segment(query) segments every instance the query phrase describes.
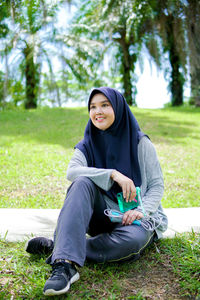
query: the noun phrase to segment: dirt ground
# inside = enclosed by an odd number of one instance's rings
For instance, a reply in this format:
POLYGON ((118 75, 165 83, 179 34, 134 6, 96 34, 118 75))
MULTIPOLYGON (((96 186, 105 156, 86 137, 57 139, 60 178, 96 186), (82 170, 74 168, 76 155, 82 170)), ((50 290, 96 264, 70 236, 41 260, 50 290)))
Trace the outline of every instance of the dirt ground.
POLYGON ((128 294, 131 300, 131 296, 137 295, 139 292, 145 299, 150 300, 158 299, 167 300, 176 300, 180 299, 181 300, 192 299, 192 298, 181 295, 178 280, 175 276, 166 266, 162 265, 154 265, 147 270, 139 272, 136 276, 129 271, 129 278, 122 280, 121 284, 127 288, 123 296, 122 294, 123 299, 126 299, 128 294), (133 286, 133 281, 134 283, 134 289, 133 286))

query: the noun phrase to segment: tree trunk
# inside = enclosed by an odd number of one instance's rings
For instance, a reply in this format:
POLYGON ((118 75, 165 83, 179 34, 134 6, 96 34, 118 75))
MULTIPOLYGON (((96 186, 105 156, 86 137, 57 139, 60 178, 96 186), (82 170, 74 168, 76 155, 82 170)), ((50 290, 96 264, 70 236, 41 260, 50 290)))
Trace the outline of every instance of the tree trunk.
POLYGON ((190 67, 191 85, 191 89, 192 103, 199 107, 200 105, 200 25, 199 27, 200 21, 200 5, 199 0, 188 0, 188 6, 186 9, 187 22, 188 30, 188 38, 189 44, 188 42, 189 47, 190 67))
POLYGON ((130 105, 134 105, 136 104, 135 101, 132 96, 132 90, 131 73, 131 66, 128 64, 127 64, 124 56, 122 56, 122 72, 123 82, 124 96, 129 106, 130 105))
POLYGON ((179 106, 183 104, 183 92, 184 78, 181 72, 180 71, 181 66, 180 59, 178 52, 176 48, 176 40, 173 31, 173 26, 174 18, 172 15, 167 17, 167 42, 168 46, 169 58, 172 70, 171 72, 171 76, 170 89, 172 97, 171 102, 172 100, 172 106, 179 106))
POLYGON ((178 57, 177 57, 175 52, 171 49, 170 54, 170 63, 172 68, 171 75, 171 79, 170 88, 172 96, 171 102, 172 100, 172 106, 178 106, 183 105, 183 84, 184 82, 183 77, 179 70, 180 66, 179 62, 178 61, 178 57))
POLYGON ((191 75, 191 104, 193 104, 197 107, 200 107, 200 66, 199 66, 194 69, 196 70, 192 72, 191 75))
POLYGON ((122 32, 121 33, 121 38, 114 40, 116 41, 120 44, 121 52, 120 59, 121 57, 121 67, 122 81, 124 92, 124 96, 129 106, 130 105, 136 105, 135 99, 133 97, 133 92, 132 90, 133 86, 131 76, 131 72, 134 71, 134 61, 133 56, 135 59, 135 56, 134 55, 130 55, 129 50, 130 45, 126 40, 126 32, 124 31, 122 32))
POLYGON ((3 97, 2 105, 4 108, 6 101, 6 100, 8 93, 8 84, 9 72, 8 57, 8 50, 6 45, 5 52, 5 78, 3 88, 3 97))
POLYGON ((39 75, 37 71, 37 66, 34 62, 33 55, 33 48, 28 45, 26 45, 26 47, 23 51, 25 58, 25 68, 26 88, 26 95, 25 108, 28 109, 33 109, 37 108, 37 99, 38 91, 39 79, 39 75))

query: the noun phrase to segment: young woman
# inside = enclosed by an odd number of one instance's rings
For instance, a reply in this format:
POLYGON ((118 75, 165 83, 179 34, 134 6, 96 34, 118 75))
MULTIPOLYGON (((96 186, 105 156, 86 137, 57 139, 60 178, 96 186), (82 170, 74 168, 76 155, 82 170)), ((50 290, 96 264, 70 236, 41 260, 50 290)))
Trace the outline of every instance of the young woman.
POLYGON ((59 295, 68 291, 71 284, 80 278, 75 266, 83 266, 86 259, 95 262, 117 262, 140 258, 141 252, 156 239, 161 238, 162 234, 167 228, 167 218, 163 212, 161 201, 164 189, 162 173, 155 149, 147 135, 141 132, 138 124, 121 93, 114 89, 106 87, 102 87, 93 90, 89 98, 88 107, 90 118, 86 127, 83 140, 76 144, 74 154, 67 169, 67 177, 72 183, 67 192, 66 198, 58 219, 54 242, 46 239, 36 238, 28 243, 27 251, 30 252, 53 249, 52 253, 47 262, 51 264, 53 269, 52 275, 47 281, 44 287, 44 295, 59 295), (117 193, 122 192, 126 202, 132 202, 136 195, 136 187, 140 187, 143 207, 139 206, 124 213, 120 223, 111 222, 110 218, 104 214, 105 209, 119 210, 117 199, 117 193), (150 225, 151 221, 153 228, 145 228, 136 224, 132 224, 134 220, 144 220, 144 210, 150 225), (90 237, 86 239, 86 233, 89 233, 90 237))

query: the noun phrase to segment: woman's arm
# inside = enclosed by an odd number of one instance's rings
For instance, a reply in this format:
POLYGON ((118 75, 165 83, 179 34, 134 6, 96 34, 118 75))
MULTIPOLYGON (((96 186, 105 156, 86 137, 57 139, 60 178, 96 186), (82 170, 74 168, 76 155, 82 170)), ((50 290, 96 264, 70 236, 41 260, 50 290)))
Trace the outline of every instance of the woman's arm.
MULTIPOLYGON (((147 214, 152 214, 156 212, 161 202, 164 190, 163 177, 160 165, 157 156, 156 151, 153 145, 149 139, 144 136, 139 143, 138 148, 138 156, 141 174, 142 180, 141 190, 142 198, 144 209, 147 214)), ((130 210, 124 213, 122 223, 124 225, 131 225, 134 220, 138 220, 144 217, 141 206, 134 210, 130 210)), ((134 187, 134 183, 128 178, 118 172, 113 171, 112 175, 113 179, 117 181, 122 188, 125 187, 125 193, 124 197, 126 197, 126 188, 133 191, 134 187)))
POLYGON ((111 174, 111 178, 118 183, 118 184, 122 189, 124 199, 126 199, 126 202, 133 201, 136 195, 136 189, 133 180, 132 180, 118 171, 117 170, 113 170, 113 172, 111 174))
POLYGON ((81 176, 85 176, 89 178, 98 186, 104 190, 108 191, 111 187, 113 183, 113 179, 112 181, 111 176, 113 169, 108 169, 98 168, 88 167, 87 165, 87 161, 84 155, 80 150, 76 148, 72 157, 69 163, 67 171, 67 179, 70 181, 74 181, 77 177, 81 176))
POLYGON ((156 212, 161 202, 162 196, 163 196, 164 188, 163 176, 162 172, 155 148, 149 139, 144 136, 140 141, 138 148, 138 157, 139 161, 142 180, 141 193, 142 191, 142 200, 144 208, 147 214, 151 214, 156 212))

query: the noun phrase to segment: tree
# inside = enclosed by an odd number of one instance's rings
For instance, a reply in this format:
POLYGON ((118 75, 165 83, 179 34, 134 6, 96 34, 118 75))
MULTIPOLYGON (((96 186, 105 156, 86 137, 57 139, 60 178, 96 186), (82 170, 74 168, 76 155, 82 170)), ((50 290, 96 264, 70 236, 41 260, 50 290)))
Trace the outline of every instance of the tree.
MULTIPOLYGON (((154 47, 149 47, 149 44, 145 43, 150 54, 154 59, 159 67, 160 69, 161 65, 162 59, 161 55, 167 53, 168 55, 169 61, 171 68, 170 72, 164 65, 164 68, 170 75, 169 89, 171 93, 171 98, 172 106, 178 106, 183 104, 183 98, 184 76, 186 73, 186 65, 187 57, 186 44, 184 22, 183 15, 183 7, 179 1, 168 0, 166 1, 163 0, 159 1, 151 0, 147 0, 153 11, 153 17, 150 21, 151 23, 151 27, 148 35, 151 34, 154 36, 154 47), (158 52, 159 42, 156 47, 156 40, 161 42, 161 48, 158 52)), ((162 65, 163 68, 163 62, 162 65)))
POLYGON ((6 5, 1 2, 0 3, 0 38, 4 37, 5 38, 8 33, 9 29, 7 24, 5 23, 6 17, 7 19, 10 15, 10 9, 8 1, 6 1, 6 5))
MULTIPOLYGON (((151 15, 152 11, 150 6, 144 1, 137 0, 133 1, 129 0, 125 1, 119 0, 114 1, 108 0, 101 1, 103 0, 96 1, 92 0, 93 1, 88 1, 83 5, 79 11, 78 16, 75 17, 74 23, 82 29, 82 34, 86 34, 94 39, 103 41, 104 45, 104 50, 103 54, 107 53, 112 50, 112 54, 114 53, 110 59, 114 60, 115 67, 114 69, 116 78, 120 73, 120 79, 125 97, 129 105, 136 105, 134 97, 135 92, 133 92, 134 85, 133 85, 135 73, 135 68, 146 32, 144 29, 147 20, 152 17, 151 15)), ((110 65, 112 65, 111 60, 110 65)))
MULTIPOLYGON (((142 44, 146 46, 151 56, 160 68, 162 59, 162 53, 168 53, 171 68, 170 75, 171 79, 169 84, 169 88, 171 92, 172 106, 183 105, 183 96, 184 76, 186 73, 186 65, 187 57, 185 31, 183 13, 183 6, 181 1, 168 0, 166 1, 147 0, 145 1, 124 1, 125 6, 129 2, 128 11, 128 24, 134 24, 134 26, 129 26, 128 32, 136 34, 137 38, 131 39, 131 47, 138 45, 140 50, 142 44), (159 42, 161 40, 162 49, 160 49, 159 42)), ((115 0, 117 1, 107 0, 101 2, 103 2, 109 12, 109 17, 112 17, 111 11, 117 10, 124 15, 124 12, 120 11, 123 1, 115 0)), ((139 53, 137 53, 136 58, 138 57, 139 53)), ((127 37, 126 37, 125 41, 127 41, 127 37)))
MULTIPOLYGON (((26 93, 25 108, 36 108, 37 104, 40 78, 40 72, 43 61, 46 60, 47 54, 45 47, 51 43, 53 39, 54 31, 53 23, 59 3, 51 5, 44 1, 36 0, 28 0, 22 1, 11 1, 13 10, 12 19, 10 18, 7 23, 9 28, 6 37, 4 53, 8 44, 10 45, 10 54, 14 57, 18 57, 18 58, 14 65, 15 73, 20 71, 25 78, 26 93)), ((9 1, 6 1, 5 7, 9 5, 9 1)))
POLYGON ((24 50, 23 48, 23 53, 25 60, 25 67, 26 89, 26 96, 25 107, 26 109, 35 108, 37 107, 38 93, 40 77, 39 66, 40 66, 38 63, 34 62, 34 45, 29 44, 24 41, 25 45, 24 50))
POLYGON ((200 4, 199 0, 188 0, 186 7, 185 5, 185 10, 187 29, 188 41, 189 55, 190 71, 191 81, 191 85, 192 103, 196 105, 196 106, 200 106, 200 25, 199 27, 200 21, 200 4))
POLYGON ((191 85, 192 103, 200 107, 200 29, 199 25, 200 19, 200 4, 199 0, 177 1, 169 0, 167 1, 159 1, 155 6, 155 1, 151 1, 154 5, 154 10, 158 12, 158 16, 157 18, 160 35, 162 38, 164 50, 169 52, 169 58, 172 69, 170 87, 172 95, 172 105, 181 105, 183 102, 183 86, 185 81, 184 79, 188 62, 189 62, 191 85))
MULTIPOLYGON (((166 19, 164 20, 165 26, 164 24, 165 30, 165 38, 163 37, 162 39, 164 52, 168 52, 169 56, 169 60, 171 67, 171 81, 169 85, 169 88, 171 92, 171 98, 172 106, 178 106, 183 104, 183 92, 184 82, 185 82, 183 73, 184 69, 185 62, 182 61, 181 58, 180 52, 177 46, 177 39, 180 38, 180 33, 179 29, 182 25, 180 20, 171 13, 171 14, 166 15, 164 16, 163 17, 161 13, 161 18, 166 19)), ((183 41, 184 43, 184 38, 183 41)))
MULTIPOLYGON (((2 79, 1 85, 1 89, 0 102, 2 106, 4 106, 6 97, 7 96, 9 71, 8 66, 8 59, 9 45, 5 43, 5 47, 0 46, 0 53, 5 59, 5 71, 4 75, 1 71, 1 81, 2 79)), ((10 8, 9 1, 6 1, 7 6, 0 2, 0 38, 3 42, 5 40, 8 34, 9 30, 8 26, 6 23, 7 17, 8 19, 11 15, 10 12, 10 8)))
MULTIPOLYGON (((98 84, 103 83, 97 75, 97 69, 95 69, 95 65, 99 59, 95 58, 93 54, 98 52, 101 43, 83 38, 79 38, 79 35, 69 34, 69 28, 58 28, 56 21, 57 12, 61 7, 65 10, 65 1, 56 1, 54 5, 50 2, 39 0, 31 0, 19 1, 11 1, 13 13, 12 23, 10 18, 8 23, 9 27, 8 34, 5 39, 4 56, 4 62, 6 62, 6 45, 10 45, 9 59, 12 57, 12 65, 11 72, 14 77, 16 82, 22 81, 25 86, 26 96, 24 103, 26 108, 36 108, 39 100, 44 99, 44 95, 40 95, 41 92, 48 96, 49 102, 61 106, 63 101, 62 98, 65 93, 62 87, 72 80, 75 85, 85 91, 91 84, 85 84, 89 81, 98 84), (65 69, 65 79, 58 76, 59 72, 54 70, 53 56, 63 65, 58 67, 65 69), (41 82, 45 84, 45 88, 41 88, 41 82), (70 77, 68 81, 66 77, 66 73, 70 77), (44 63, 46 66, 44 72, 44 63)), ((15 86, 19 91, 19 85, 13 85, 13 88, 9 91, 14 92, 15 86)), ((72 93, 72 89, 68 88, 67 97, 72 93)), ((15 103, 19 103, 18 98, 15 103)), ((69 3, 72 1, 66 1, 69 3)))
POLYGON ((2 101, 4 98, 4 73, 0 71, 0 108, 1 106, 3 101, 2 101))

